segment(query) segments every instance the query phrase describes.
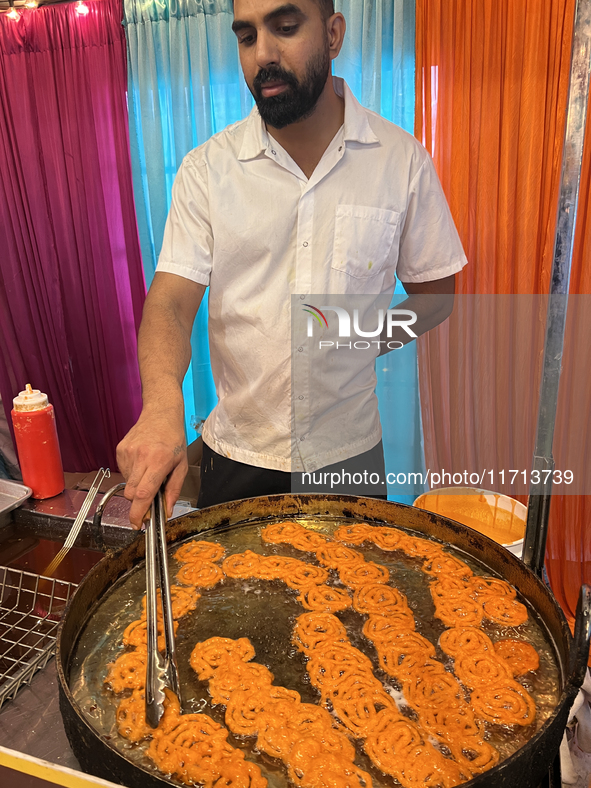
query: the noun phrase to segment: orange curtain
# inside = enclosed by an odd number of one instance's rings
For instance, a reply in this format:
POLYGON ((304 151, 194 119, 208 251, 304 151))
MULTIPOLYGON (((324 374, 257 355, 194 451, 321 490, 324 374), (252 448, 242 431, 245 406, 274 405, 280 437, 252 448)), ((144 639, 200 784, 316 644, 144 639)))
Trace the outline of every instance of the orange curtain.
MULTIPOLYGON (((529 297, 549 292, 567 100, 575 0, 416 0, 416 100, 415 133, 432 155, 470 263, 457 278, 457 293, 479 295, 460 300, 451 320, 419 341, 420 387, 427 467, 435 471, 445 468, 510 462, 509 468, 529 468, 533 457, 545 319, 544 299, 529 297), (532 341, 517 347, 510 341, 515 331, 532 341), (520 299, 499 299, 498 294, 520 294, 520 299), (492 302, 485 294, 496 294, 492 302)), ((556 495, 552 501, 546 565, 554 593, 572 622, 581 581, 591 583, 591 496, 556 495)), ((565 354, 554 448, 556 463, 584 448, 589 429, 589 387, 580 370, 588 367, 589 339, 579 333, 588 311, 581 302, 569 317, 569 333, 578 351, 565 354)), ((591 126, 588 122, 570 293, 591 293, 591 126)))

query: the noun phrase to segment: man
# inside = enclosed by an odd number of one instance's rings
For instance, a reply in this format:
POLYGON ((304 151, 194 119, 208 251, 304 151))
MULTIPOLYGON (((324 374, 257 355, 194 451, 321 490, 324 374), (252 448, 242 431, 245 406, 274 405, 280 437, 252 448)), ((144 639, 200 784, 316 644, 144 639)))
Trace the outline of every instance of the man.
MULTIPOLYGON (((333 379, 334 401, 309 406, 310 395, 291 391, 291 361, 304 347, 290 347, 290 297, 296 293, 304 303, 310 294, 392 294, 397 274, 411 298, 454 293, 454 275, 466 262, 433 166, 424 149, 409 135, 358 104, 343 81, 331 76, 331 61, 340 53, 346 22, 327 0, 235 0, 233 29, 237 37, 242 70, 257 105, 246 120, 230 126, 187 155, 177 175, 158 268, 145 305, 138 346, 144 405, 139 421, 118 447, 118 465, 127 479, 126 495, 132 502, 130 521, 137 528, 164 478, 169 512, 178 496, 187 468, 181 383, 189 362, 191 327, 206 286, 210 285, 209 303, 211 360, 219 402, 205 424, 201 505, 238 497, 279 491, 292 470, 312 471, 360 457, 383 465, 377 408, 371 378, 351 387, 351 380, 333 379), (341 397, 348 384, 353 393, 341 397)), ((445 319, 450 308, 428 308, 421 331, 445 319)))

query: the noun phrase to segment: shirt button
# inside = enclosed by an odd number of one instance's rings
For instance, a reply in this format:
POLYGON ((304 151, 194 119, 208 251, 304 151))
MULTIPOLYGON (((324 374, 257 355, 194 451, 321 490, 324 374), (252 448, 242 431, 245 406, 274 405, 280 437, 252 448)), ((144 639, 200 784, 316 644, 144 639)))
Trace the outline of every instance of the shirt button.
POLYGON ((308 247, 308 242, 306 241, 304 241, 303 244, 304 247, 308 247))
POLYGON ((300 441, 304 441, 305 440, 305 436, 302 436, 300 439, 300 441))
POLYGON ((301 400, 305 399, 304 398, 304 396, 303 395, 299 395, 298 399, 301 400))
POLYGON ((301 352, 303 351, 303 347, 299 346, 301 347, 298 347, 298 351, 301 352))
POLYGON ((340 152, 342 150, 342 146, 341 145, 338 149, 340 152))
POLYGON ((276 151, 275 150, 271 150, 271 153, 274 155, 276 155, 276 151))
POLYGON ((304 300, 306 296, 304 295, 300 295, 300 300, 304 300))

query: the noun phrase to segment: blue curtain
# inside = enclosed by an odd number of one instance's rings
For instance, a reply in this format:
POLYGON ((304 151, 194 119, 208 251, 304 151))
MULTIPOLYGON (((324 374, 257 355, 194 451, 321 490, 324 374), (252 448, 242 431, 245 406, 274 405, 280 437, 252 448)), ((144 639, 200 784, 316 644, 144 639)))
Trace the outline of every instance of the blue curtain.
MULTIPOLYGON (((132 163, 140 239, 147 282, 151 282, 159 254, 174 176, 185 154, 228 125, 245 117, 254 105, 241 73, 236 40, 231 30, 232 0, 123 0, 128 46, 129 87, 128 96, 132 163)), ((337 0, 335 6, 347 19, 347 32, 342 52, 334 63, 334 74, 344 77, 361 103, 412 132, 414 115, 414 0, 337 0)), ((412 346, 378 360, 378 392, 383 418, 387 471, 412 470, 422 463, 416 353, 412 346)), ((192 440, 217 400, 210 371, 207 338, 207 308, 205 302, 199 311, 193 335, 193 359, 184 383, 188 441, 192 440)))

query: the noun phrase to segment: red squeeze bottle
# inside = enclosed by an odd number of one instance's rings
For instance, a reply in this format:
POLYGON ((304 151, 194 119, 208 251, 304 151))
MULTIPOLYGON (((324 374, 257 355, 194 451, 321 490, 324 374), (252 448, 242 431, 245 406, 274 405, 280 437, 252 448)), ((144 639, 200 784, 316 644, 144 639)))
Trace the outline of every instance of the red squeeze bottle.
POLYGON ((30 384, 26 384, 26 389, 13 399, 14 408, 11 413, 23 483, 32 488, 32 498, 43 499, 55 496, 64 491, 65 483, 55 421, 54 407, 48 402, 48 396, 38 390, 32 389, 30 384))

